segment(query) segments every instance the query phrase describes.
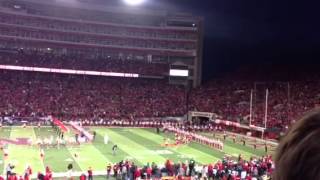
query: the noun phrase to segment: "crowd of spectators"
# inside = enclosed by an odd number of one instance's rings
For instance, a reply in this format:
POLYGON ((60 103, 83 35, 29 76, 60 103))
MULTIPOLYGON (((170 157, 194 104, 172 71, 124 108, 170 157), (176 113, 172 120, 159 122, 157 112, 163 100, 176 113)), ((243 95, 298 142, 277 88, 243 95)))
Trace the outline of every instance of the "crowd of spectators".
MULTIPOLYGON (((107 120, 120 119, 129 119, 177 116, 183 116, 189 110, 215 113, 219 119, 238 122, 249 125, 251 118, 251 124, 265 127, 266 95, 268 89, 267 116, 267 127, 278 128, 283 131, 303 113, 319 105, 320 92, 316 88, 320 86, 320 82, 315 79, 300 81, 291 80, 278 82, 274 81, 264 81, 258 82, 250 79, 233 81, 229 78, 212 80, 190 91, 188 97, 185 87, 170 85, 165 80, 120 78, 110 78, 90 76, 79 76, 24 72, 20 72, 1 70, 0 92, 1 92, 0 112, 2 116, 28 117, 53 115, 64 120, 77 119, 97 119, 102 118, 107 120)), ((160 76, 168 73, 169 63, 155 63, 150 61, 126 58, 102 57, 90 58, 73 55, 65 55, 47 52, 18 50, 14 51, 1 52, 0 64, 5 65, 30 66, 39 67, 113 72, 134 73, 143 75, 160 76)))
POLYGON ((204 165, 199 165, 192 159, 188 161, 182 162, 174 162, 170 160, 167 160, 164 165, 158 165, 154 163, 145 165, 144 167, 138 167, 133 163, 129 161, 122 161, 114 165, 112 169, 110 164, 108 169, 110 169, 108 176, 113 172, 113 177, 128 177, 131 179, 135 179, 139 178, 144 179, 159 179, 167 176, 171 177, 173 176, 178 178, 176 179, 185 179, 185 177, 191 177, 191 179, 213 179, 250 180, 254 180, 270 177, 275 168, 274 163, 271 156, 265 156, 260 158, 256 158, 252 157, 249 161, 245 160, 239 155, 238 159, 231 157, 225 157, 217 162, 212 163, 204 165))
POLYGON ((250 124, 250 111, 251 91, 252 93, 252 118, 251 124, 254 125, 264 127, 266 111, 266 94, 268 89, 267 114, 267 127, 276 127, 284 129, 288 128, 288 126, 303 114, 319 105, 319 91, 317 88, 320 84, 318 80, 304 81, 272 82, 256 83, 252 81, 228 81, 219 80, 215 81, 212 81, 192 91, 189 102, 190 109, 193 110, 217 113, 222 120, 236 121, 245 124, 250 124))
POLYGON ((0 113, 4 116, 28 117, 52 115, 64 119, 89 119, 100 118, 113 120, 114 119, 128 119, 175 116, 184 116, 187 112, 187 107, 191 110, 208 112, 212 112, 218 115, 219 119, 239 122, 243 124, 249 124, 250 116, 250 94, 253 89, 252 111, 252 119, 251 124, 259 126, 264 126, 265 111, 265 89, 268 89, 268 105, 267 127, 274 127, 285 129, 296 119, 305 112, 319 105, 319 95, 317 87, 320 85, 318 81, 311 81, 280 83, 268 83, 257 85, 255 91, 253 82, 233 82, 213 81, 191 91, 188 100, 184 87, 170 85, 164 80, 132 79, 107 78, 87 76, 78 76, 9 71, 1 70, 1 79, 0 84, 1 97, 0 113))
POLYGON ((85 76, 59 75, 59 74, 9 71, 1 70, 0 93, 1 91, 0 102, 0 111, 2 116, 28 117, 52 115, 63 120, 92 118, 119 119, 146 117, 181 116, 187 111, 184 109, 185 99, 184 92, 179 86, 170 86, 163 80, 133 79, 105 78, 101 77, 85 76))
POLYGON ((11 65, 33 67, 57 68, 60 69, 86 70, 95 71, 108 72, 127 73, 131 73, 143 75, 162 76, 168 74, 169 70, 169 64, 165 63, 156 63, 146 60, 147 58, 140 60, 133 57, 130 58, 126 57, 113 57, 109 56, 103 57, 95 57, 87 58, 80 55, 59 55, 54 53, 46 52, 17 50, 14 52, 5 52, 1 53, 0 58, 0 65, 11 65))
MULTIPOLYGON (((240 154, 238 158, 226 156, 221 160, 207 164, 200 165, 195 160, 191 159, 184 162, 174 162, 168 159, 164 164, 149 163, 143 166, 136 165, 134 162, 128 160, 124 160, 114 164, 107 164, 106 169, 106 179, 113 177, 116 179, 157 179, 174 177, 177 179, 202 179, 243 180, 259 180, 262 178, 270 177, 275 168, 271 156, 266 156, 259 158, 252 157, 250 160, 244 160, 240 154)), ((32 167, 28 166, 24 175, 20 176, 14 173, 9 174, 10 179, 29 179, 32 174, 32 167)), ((47 166, 45 173, 39 172, 36 179, 45 180, 49 180, 53 179, 54 173, 47 166)), ((82 173, 79 178, 83 180, 90 178, 92 179, 95 175, 94 169, 89 167, 87 172, 82 173)), ((69 164, 66 176, 70 179, 76 175, 72 170, 72 164, 69 164)), ((3 179, 1 175, 0 179, 3 179)))

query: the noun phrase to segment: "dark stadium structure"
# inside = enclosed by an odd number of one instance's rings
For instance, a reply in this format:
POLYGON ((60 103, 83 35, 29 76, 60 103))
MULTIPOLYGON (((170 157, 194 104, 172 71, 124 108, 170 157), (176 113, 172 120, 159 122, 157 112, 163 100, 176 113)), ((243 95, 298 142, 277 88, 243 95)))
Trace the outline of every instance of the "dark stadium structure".
POLYGON ((176 14, 163 11, 157 11, 99 6, 79 2, 75 4, 61 3, 53 1, 39 1, 33 0, 21 1, 1 0, 0 21, 0 28, 1 48, 6 52, 12 54, 33 56, 32 62, 20 60, 19 62, 0 62, 4 65, 27 65, 32 66, 64 68, 80 70, 97 70, 107 72, 137 73, 141 78, 168 79, 170 68, 176 66, 180 69, 190 70, 188 80, 182 81, 176 81, 172 77, 170 83, 189 83, 193 88, 201 84, 201 76, 203 29, 203 21, 201 17, 194 16, 187 14, 176 14), (40 56, 48 56, 45 60, 40 56))

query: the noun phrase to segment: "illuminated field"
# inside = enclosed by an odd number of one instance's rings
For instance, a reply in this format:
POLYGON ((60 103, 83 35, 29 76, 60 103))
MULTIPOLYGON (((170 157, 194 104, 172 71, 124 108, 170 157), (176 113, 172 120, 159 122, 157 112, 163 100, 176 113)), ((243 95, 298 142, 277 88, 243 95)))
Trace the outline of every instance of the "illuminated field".
MULTIPOLYGON (((40 151, 37 146, 19 145, 8 144, 9 156, 5 161, 3 155, 0 158, 0 173, 4 173, 5 166, 10 162, 16 165, 15 172, 21 175, 28 164, 32 166, 34 172, 44 171, 45 166, 51 167, 54 172, 63 172, 67 171, 67 164, 72 163, 74 167, 74 171, 85 171, 90 167, 99 171, 104 171, 108 163, 116 163, 122 160, 128 159, 133 161, 137 164, 141 166, 154 162, 163 165, 166 159, 170 159, 176 162, 188 160, 192 158, 199 164, 204 164, 213 163, 219 160, 226 154, 234 156, 241 154, 247 159, 251 156, 260 156, 264 154, 262 149, 255 150, 248 146, 243 146, 239 144, 235 144, 227 140, 224 147, 224 152, 213 150, 206 146, 195 143, 173 147, 165 147, 161 146, 165 137, 173 138, 171 134, 155 133, 155 129, 119 128, 90 128, 90 131, 96 131, 97 135, 96 139, 93 143, 83 144, 79 146, 65 146, 58 148, 45 148, 45 158, 43 163, 40 158, 40 151), (119 148, 117 155, 112 155, 112 145, 117 144, 119 148), (107 133, 110 139, 108 144, 104 144, 104 137, 107 133), (73 156, 78 153, 78 157, 73 156)), ((15 139, 18 138, 30 138, 34 140, 39 137, 44 138, 44 137, 57 136, 53 129, 48 127, 39 128, 5 127, 1 127, 0 132, 1 138, 15 139)), ((71 132, 65 135, 74 137, 74 134, 71 132)))

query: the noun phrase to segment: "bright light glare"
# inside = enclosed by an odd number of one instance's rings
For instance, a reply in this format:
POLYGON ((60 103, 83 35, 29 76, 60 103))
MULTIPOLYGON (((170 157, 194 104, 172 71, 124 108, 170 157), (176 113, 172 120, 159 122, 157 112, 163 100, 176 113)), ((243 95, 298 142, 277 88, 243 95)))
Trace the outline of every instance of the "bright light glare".
POLYGON ((170 76, 176 76, 187 77, 189 75, 189 71, 187 70, 174 69, 170 69, 170 76))
POLYGON ((146 0, 124 0, 125 3, 129 5, 137 5, 141 4, 146 0))

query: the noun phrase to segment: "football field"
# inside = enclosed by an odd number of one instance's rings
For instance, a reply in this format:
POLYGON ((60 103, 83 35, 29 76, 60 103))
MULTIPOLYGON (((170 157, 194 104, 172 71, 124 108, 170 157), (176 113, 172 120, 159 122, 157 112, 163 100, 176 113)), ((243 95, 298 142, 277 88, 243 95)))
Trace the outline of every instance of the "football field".
MULTIPOLYGON (((156 133, 155 129, 125 128, 113 128, 91 127, 89 131, 94 131, 97 133, 95 142, 78 145, 69 145, 60 147, 44 148, 45 154, 43 162, 40 157, 40 148, 36 145, 19 145, 12 143, 7 146, 9 154, 8 158, 4 158, 3 153, 1 153, 0 160, 0 174, 5 173, 6 164, 11 163, 16 166, 14 171, 22 175, 27 165, 31 166, 34 172, 42 171, 43 172, 46 166, 50 166, 54 173, 67 171, 67 164, 72 163, 75 171, 86 171, 90 166, 96 171, 104 171, 109 163, 116 163, 122 160, 130 160, 141 166, 154 162, 162 166, 167 159, 173 160, 174 162, 190 160, 192 158, 199 164, 206 164, 215 162, 220 159, 226 154, 237 157, 240 153, 247 159, 253 156, 259 156, 264 155, 263 149, 259 149, 255 150, 248 146, 243 146, 240 144, 235 144, 228 140, 225 143, 223 152, 212 149, 206 146, 195 143, 172 147, 165 147, 161 145, 165 137, 173 139, 173 134, 156 133), (112 147, 115 143, 119 148, 116 155, 112 155, 112 147), (109 138, 109 144, 104 144, 104 138, 106 134, 109 138)), ((57 135, 51 127, 44 127, 40 128, 34 127, 2 127, 0 130, 0 139, 6 139, 15 140, 23 138, 30 138, 34 142, 39 138, 48 138, 52 136, 56 137, 57 135)), ((74 137, 74 133, 71 131, 64 136, 74 137)))

